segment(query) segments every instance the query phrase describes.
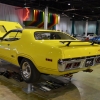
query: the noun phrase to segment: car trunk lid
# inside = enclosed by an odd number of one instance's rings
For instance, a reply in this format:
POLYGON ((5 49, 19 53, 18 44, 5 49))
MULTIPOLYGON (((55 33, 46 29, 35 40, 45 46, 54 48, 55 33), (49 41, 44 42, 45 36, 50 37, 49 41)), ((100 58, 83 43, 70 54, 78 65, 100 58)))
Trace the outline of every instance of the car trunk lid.
POLYGON ((88 42, 84 41, 86 42, 81 41, 77 41, 77 40, 70 42, 72 41, 68 41, 64 42, 64 40, 60 41, 62 40, 48 40, 50 41, 47 40, 45 41, 44 42, 44 43, 52 46, 52 47, 56 47, 60 49, 61 49, 62 53, 63 51, 64 57, 64 58, 81 57, 90 56, 99 55, 100 53, 100 46, 99 45, 94 43, 88 42))

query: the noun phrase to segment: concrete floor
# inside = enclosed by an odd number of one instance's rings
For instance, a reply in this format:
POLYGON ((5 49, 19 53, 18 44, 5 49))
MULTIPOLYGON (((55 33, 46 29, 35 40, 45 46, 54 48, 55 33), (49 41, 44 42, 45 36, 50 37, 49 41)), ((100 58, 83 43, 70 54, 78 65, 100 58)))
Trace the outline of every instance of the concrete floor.
POLYGON ((93 68, 94 71, 92 73, 82 72, 77 73, 73 75, 72 81, 72 85, 71 83, 67 86, 56 90, 51 92, 46 92, 36 91, 32 93, 28 94, 24 93, 22 90, 22 88, 26 86, 26 83, 22 82, 18 82, 13 79, 8 79, 3 76, 0 76, 0 100, 100 100, 100 68, 99 66, 95 66, 97 67, 93 68))

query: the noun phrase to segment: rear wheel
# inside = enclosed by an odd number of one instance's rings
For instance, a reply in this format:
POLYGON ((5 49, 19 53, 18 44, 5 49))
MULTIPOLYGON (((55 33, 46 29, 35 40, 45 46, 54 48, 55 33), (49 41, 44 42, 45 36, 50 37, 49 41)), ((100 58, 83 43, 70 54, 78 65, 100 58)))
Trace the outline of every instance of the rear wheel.
POLYGON ((21 75, 24 81, 28 83, 32 83, 38 81, 40 77, 40 73, 36 68, 34 64, 28 59, 24 58, 21 62, 20 67, 21 65, 21 75))

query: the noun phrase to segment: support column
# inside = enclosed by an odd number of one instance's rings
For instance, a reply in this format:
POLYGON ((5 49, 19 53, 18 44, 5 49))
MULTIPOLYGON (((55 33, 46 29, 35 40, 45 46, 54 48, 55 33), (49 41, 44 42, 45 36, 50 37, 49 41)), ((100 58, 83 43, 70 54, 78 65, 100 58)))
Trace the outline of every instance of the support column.
POLYGON ((96 25, 96 35, 98 35, 99 26, 99 22, 97 20, 96 25))
POLYGON ((72 35, 74 35, 74 26, 75 22, 76 21, 72 20, 72 35))
POLYGON ((86 24, 85 31, 85 36, 87 36, 88 24, 88 20, 86 20, 86 24))
POLYGON ((44 29, 48 29, 48 7, 45 8, 44 17, 44 29))
POLYGON ((23 88, 23 91, 28 94, 35 91, 34 86, 33 87, 32 83, 29 83, 27 87, 28 88, 23 88))
POLYGON ((52 30, 56 30, 56 26, 55 24, 52 28, 52 30))

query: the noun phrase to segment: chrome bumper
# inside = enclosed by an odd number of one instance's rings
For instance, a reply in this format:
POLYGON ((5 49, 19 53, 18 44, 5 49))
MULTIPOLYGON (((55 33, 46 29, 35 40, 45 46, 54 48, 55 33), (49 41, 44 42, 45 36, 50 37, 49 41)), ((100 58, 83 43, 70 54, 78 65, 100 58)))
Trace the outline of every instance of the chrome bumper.
POLYGON ((62 59, 58 61, 58 70, 60 71, 64 71, 76 69, 82 68, 86 68, 100 64, 100 55, 96 55, 98 56, 92 56, 82 57, 67 59, 62 59))

